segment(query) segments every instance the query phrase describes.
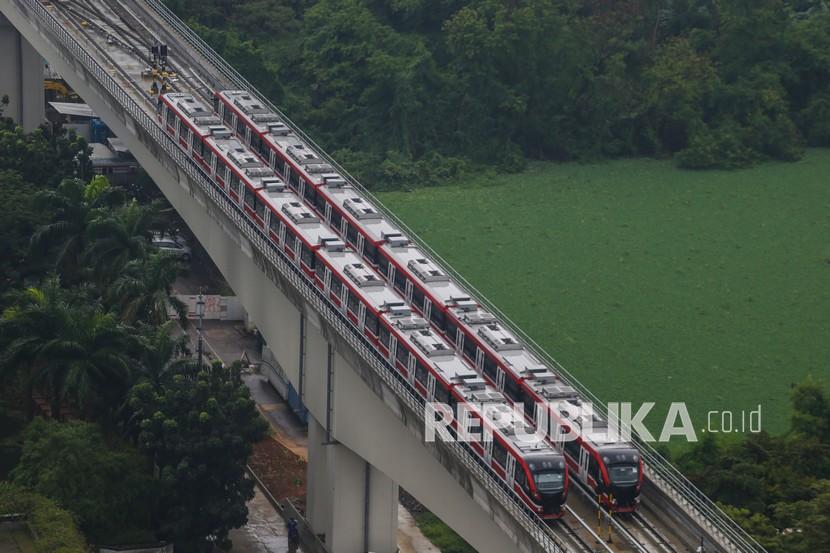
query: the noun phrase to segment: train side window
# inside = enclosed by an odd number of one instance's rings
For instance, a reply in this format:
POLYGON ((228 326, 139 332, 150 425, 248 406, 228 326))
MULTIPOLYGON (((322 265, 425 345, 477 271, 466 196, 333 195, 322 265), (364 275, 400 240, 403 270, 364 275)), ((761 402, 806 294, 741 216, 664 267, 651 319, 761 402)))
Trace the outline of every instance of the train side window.
POLYGON ((304 196, 310 203, 314 204, 316 200, 317 192, 312 183, 305 182, 304 192, 304 196))
POLYGON ((452 345, 454 345, 456 341, 457 332, 457 328, 447 317, 445 324, 445 330, 446 334, 452 345))
POLYGON ((382 323, 380 326, 380 333, 379 337, 380 341, 387 349, 389 348, 391 335, 387 327, 382 323))
POLYGON ((595 481, 599 481, 600 472, 598 463, 595 457, 592 454, 589 459, 589 465, 588 469, 589 471, 589 475, 594 478, 595 481))
POLYGON ((388 275, 388 271, 389 263, 385 256, 382 252, 378 252, 376 258, 377 256, 377 266, 382 278, 386 279, 388 275))
POLYGON ((449 403, 450 394, 447 388, 445 388, 443 384, 439 382, 436 382, 435 391, 435 401, 445 404, 449 403))
POLYGON ((201 152, 200 147, 202 143, 200 139, 199 135, 198 135, 194 133, 191 138, 191 145, 193 150, 197 152, 201 152))
POLYGON ((232 128, 232 122, 233 114, 232 110, 231 110, 226 107, 225 107, 223 115, 223 119, 225 123, 227 126, 232 128))
POLYGON ((334 296, 339 298, 342 288, 342 284, 338 278, 333 275, 331 282, 331 292, 334 296))
POLYGON ((269 157, 269 148, 267 142, 264 140, 260 139, 258 149, 258 151, 262 158, 267 161, 269 157))
POLYGON ((286 233, 285 234, 285 244, 286 248, 293 251, 296 238, 295 237, 290 229, 287 229, 286 233))
POLYGON ((409 353, 403 343, 399 343, 396 352, 396 359, 406 368, 408 361, 409 353))
POLYGON ((190 128, 186 125, 182 124, 180 130, 180 137, 183 141, 188 142, 189 142, 190 136, 190 128))
POLYGON ((352 314, 357 315, 359 311, 359 301, 357 297, 354 293, 350 291, 347 302, 348 309, 352 314))
POLYGON ((418 361, 416 365, 415 372, 415 379, 425 387, 427 386, 428 372, 425 366, 419 361, 418 361))
POLYGON ((237 116, 236 129, 237 134, 240 138, 244 140, 245 136, 246 128, 245 123, 242 117, 237 116))
POLYGON ((502 467, 506 467, 507 459, 507 450, 499 441, 494 439, 493 448, 493 457, 502 467))
POLYGON ((510 377, 506 375, 504 383, 504 389, 505 393, 512 401, 517 402, 521 401, 521 390, 517 382, 510 377))
POLYGON ((301 247, 301 258, 302 262, 306 264, 310 269, 314 269, 314 261, 315 259, 312 250, 303 243, 301 247))
POLYGON ((285 163, 280 154, 276 152, 275 153, 275 161, 278 174, 282 175, 284 171, 285 163))
POLYGON ((564 441, 564 448, 567 453, 571 457, 578 462, 579 456, 580 445, 576 440, 564 441))
POLYGON ((434 305, 430 314, 430 318, 435 326, 440 329, 444 331, 444 322, 445 320, 444 313, 434 305))
POLYGON ((166 120, 168 125, 172 127, 175 127, 175 113, 172 109, 168 107, 167 109, 166 120))
POLYGON ((489 355, 485 355, 483 365, 484 374, 490 378, 494 380, 496 379, 497 367, 495 360, 489 355))
POLYGON ((265 216, 265 205, 260 199, 256 198, 255 209, 257 214, 260 219, 264 220, 265 216))
POLYGON ((376 247, 368 239, 364 243, 364 257, 366 257, 369 263, 373 265, 377 265, 378 252, 376 247))
POLYGON ((395 289, 402 293, 404 293, 406 289, 406 278, 402 271, 396 271, 394 279, 394 285, 395 289))
POLYGON ((319 193, 315 193, 315 205, 318 210, 321 214, 325 214, 326 205, 327 205, 325 196, 319 193))
POLYGON ((475 342, 470 335, 465 335, 464 339, 463 350, 465 355, 472 360, 476 360, 476 354, 477 346, 475 342))
POLYGON ((254 208, 255 204, 255 194, 251 189, 246 186, 245 188, 244 199, 246 205, 251 208, 254 208))
POLYGON ((341 224, 342 218, 339 212, 332 208, 330 215, 330 222, 331 226, 336 233, 340 234, 341 224))
POLYGON ((326 266, 320 258, 315 257, 314 262, 316 276, 322 281, 325 282, 325 270, 326 266))
POLYGON ((347 231, 346 235, 347 241, 356 246, 357 244, 357 237, 358 235, 356 227, 350 223, 347 226, 347 231))
POLYGON ((366 319, 365 326, 368 331, 375 336, 379 335, 378 334, 378 319, 376 315, 370 311, 367 310, 366 315, 366 319))
POLYGON ((280 222, 278 217, 272 212, 269 223, 269 227, 272 233, 279 237, 279 226, 280 222))
POLYGON ((206 164, 212 168, 213 166, 215 156, 213 152, 213 151, 208 149, 204 154, 203 158, 204 158, 206 164))
POLYGON ((259 150, 261 143, 261 138, 259 135, 252 131, 251 134, 250 144, 251 148, 255 151, 259 151, 259 150))
POLYGON ((515 480, 519 485, 523 489, 527 490, 527 478, 523 467, 518 466, 515 472, 514 477, 515 480))
POLYGON ((299 176, 297 171, 292 170, 289 178, 289 182, 292 187, 296 190, 300 189, 299 188, 299 176))
POLYGON ((424 295, 418 286, 413 286, 413 305, 419 310, 423 312, 424 310, 424 295))
MULTIPOLYGON (((214 112, 218 114, 220 110, 220 100, 218 96, 214 95, 213 98, 213 106, 214 112)), ((225 109, 229 109, 227 107, 223 106, 225 109)))

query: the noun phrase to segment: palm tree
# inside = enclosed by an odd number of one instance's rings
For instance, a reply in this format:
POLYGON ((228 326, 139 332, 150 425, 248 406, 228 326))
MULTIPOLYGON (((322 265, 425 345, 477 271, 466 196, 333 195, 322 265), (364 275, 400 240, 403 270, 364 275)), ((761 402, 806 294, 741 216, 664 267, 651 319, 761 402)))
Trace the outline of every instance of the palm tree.
POLYGON ((109 303, 126 323, 144 322, 153 325, 161 325, 168 320, 168 304, 176 312, 183 326, 187 325, 187 310, 185 305, 172 294, 172 287, 180 268, 178 260, 174 257, 163 252, 149 252, 145 257, 128 262, 120 274, 108 289, 107 296, 109 303))
POLYGON ((93 218, 100 215, 100 209, 112 201, 114 195, 105 178, 101 177, 92 180, 88 185, 76 179, 64 179, 56 190, 48 190, 38 194, 39 204, 53 213, 52 221, 40 227, 31 238, 31 248, 34 253, 42 255, 56 248, 55 267, 63 277, 65 281, 78 282, 82 280, 83 267, 81 261, 86 245, 87 226, 93 218))
POLYGON ((121 403, 126 395, 131 363, 129 352, 132 346, 132 339, 126 328, 111 315, 105 313, 96 305, 91 306, 74 292, 62 289, 55 278, 46 281, 43 288, 28 288, 13 306, 5 311, 0 322, 0 333, 6 346, 0 361, 0 368, 6 376, 14 372, 26 371, 24 377, 30 416, 34 388, 40 387, 49 396, 52 418, 59 418, 62 403, 68 397, 88 415, 94 412, 105 413, 121 403))
POLYGON ((183 355, 189 342, 188 335, 173 336, 173 322, 169 321, 159 326, 142 325, 140 329, 139 342, 140 346, 138 379, 150 382, 156 390, 160 390, 163 382, 192 363, 192 359, 183 355))
POLYGON ((84 256, 100 280, 117 273, 132 259, 139 258, 145 254, 152 235, 151 229, 156 221, 157 215, 153 206, 142 206, 134 200, 119 208, 93 218, 88 224, 86 237, 88 243, 84 256))

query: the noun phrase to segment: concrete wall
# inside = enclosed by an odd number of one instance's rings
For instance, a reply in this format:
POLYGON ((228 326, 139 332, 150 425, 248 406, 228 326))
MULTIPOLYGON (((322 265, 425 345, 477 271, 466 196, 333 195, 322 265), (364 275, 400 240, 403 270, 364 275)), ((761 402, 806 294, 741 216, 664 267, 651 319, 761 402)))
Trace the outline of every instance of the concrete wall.
POLYGON ((12 118, 27 131, 33 130, 45 120, 45 96, 43 86, 44 65, 42 57, 4 16, 0 13, 0 97, 8 95, 10 102, 4 109, 3 116, 12 118))

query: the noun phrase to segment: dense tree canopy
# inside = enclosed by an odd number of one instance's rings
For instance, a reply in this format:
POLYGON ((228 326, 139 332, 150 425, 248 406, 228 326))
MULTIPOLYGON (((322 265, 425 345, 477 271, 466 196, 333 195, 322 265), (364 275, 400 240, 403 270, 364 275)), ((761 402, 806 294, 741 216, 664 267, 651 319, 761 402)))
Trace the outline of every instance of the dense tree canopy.
POLYGON ((509 3, 498 0, 261 0, 257 2, 170 0, 170 6, 195 24, 206 39, 343 161, 378 186, 394 186, 404 182, 440 182, 463 166, 459 159, 517 169, 525 159, 560 159, 628 155, 675 156, 679 165, 692 168, 740 167, 766 159, 798 159, 805 145, 830 145, 830 12, 821 1, 799 0, 569 0, 523 0, 509 3))

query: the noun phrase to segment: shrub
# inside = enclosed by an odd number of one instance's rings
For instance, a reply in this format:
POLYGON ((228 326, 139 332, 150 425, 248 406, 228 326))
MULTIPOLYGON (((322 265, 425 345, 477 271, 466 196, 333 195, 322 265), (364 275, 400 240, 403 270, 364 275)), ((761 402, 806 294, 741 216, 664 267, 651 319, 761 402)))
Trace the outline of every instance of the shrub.
POLYGON ((692 134, 688 147, 676 154, 675 161, 679 167, 691 169, 700 169, 723 168, 731 169, 750 166, 757 161, 757 155, 743 143, 743 131, 736 124, 725 124, 713 129, 706 127, 697 130, 692 134))
POLYGON ((43 496, 28 491, 7 482, 0 482, 0 513, 5 514, 19 513, 25 515, 29 523, 36 534, 35 545, 35 553, 85 553, 87 549, 86 541, 76 527, 71 514, 60 508, 52 501, 43 496))

